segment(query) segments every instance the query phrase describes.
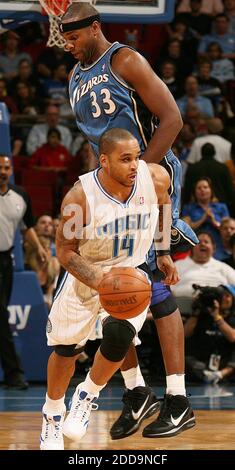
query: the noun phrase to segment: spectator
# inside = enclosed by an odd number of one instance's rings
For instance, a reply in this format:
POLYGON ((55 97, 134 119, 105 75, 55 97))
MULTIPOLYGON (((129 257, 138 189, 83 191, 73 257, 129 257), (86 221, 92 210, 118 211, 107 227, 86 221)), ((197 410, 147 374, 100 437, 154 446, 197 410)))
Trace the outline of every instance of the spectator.
POLYGON ((190 0, 190 4, 191 12, 177 13, 176 18, 183 18, 186 22, 188 26, 193 33, 195 37, 199 38, 204 35, 209 33, 211 29, 211 24, 212 20, 210 16, 206 14, 201 11, 202 5, 202 0, 190 0))
POLYGON ((56 214, 58 215, 52 219, 53 231, 52 238, 53 236, 53 242, 55 243, 56 232, 60 222, 60 214, 56 214))
POLYGON ((219 43, 223 52, 223 58, 235 59, 235 35, 228 32, 229 26, 229 22, 227 17, 223 12, 215 17, 214 22, 215 32, 211 34, 205 36, 201 39, 198 50, 198 55, 205 55, 207 48, 210 43, 215 42, 219 43))
POLYGON ((202 159, 198 162, 192 165, 188 165, 187 171, 185 177, 184 194, 183 194, 185 203, 189 201, 192 193, 192 189, 198 180, 205 178, 209 178, 212 183, 212 185, 215 195, 220 202, 226 203, 229 208, 231 215, 235 210, 235 189, 233 186, 231 176, 226 165, 215 160, 215 148, 213 144, 209 143, 205 143, 201 148, 202 159))
POLYGON ((233 62, 229 59, 223 57, 222 49, 219 43, 212 41, 208 46, 206 50, 208 57, 211 62, 212 66, 211 73, 211 77, 212 77, 220 81, 220 83, 224 83, 229 80, 234 80, 235 76, 234 71, 234 66, 233 62))
POLYGON ((170 26, 167 26, 169 37, 171 40, 174 39, 179 40, 181 44, 181 48, 183 53, 186 57, 190 54, 191 59, 194 61, 197 55, 198 41, 193 31, 189 28, 188 23, 184 17, 177 15, 173 22, 170 26))
POLYGON ((66 65, 62 63, 57 66, 53 72, 53 78, 49 78, 44 81, 43 85, 43 89, 46 99, 47 103, 58 106, 59 107, 61 116, 69 115, 73 114, 72 113, 71 107, 69 103, 68 92, 67 88, 68 73, 66 69, 66 65))
POLYGON ((45 302, 49 308, 51 307, 53 294, 55 287, 56 281, 58 277, 60 270, 60 266, 58 261, 56 257, 51 255, 51 241, 48 237, 40 235, 38 238, 40 242, 47 254, 47 263, 43 263, 35 250, 31 245, 27 245, 25 256, 25 262, 27 269, 31 269, 36 272, 38 279, 40 285, 42 290, 45 302))
POLYGON ((40 79, 42 82, 46 79, 52 77, 54 71, 60 64, 65 64, 68 72, 73 68, 75 62, 70 54, 66 54, 63 49, 56 46, 51 47, 53 48, 45 48, 41 55, 38 57, 37 64, 37 69, 40 79))
POLYGON ((230 159, 231 149, 231 142, 222 137, 218 134, 223 130, 223 125, 220 119, 216 118, 211 122, 207 121, 208 132, 207 134, 196 138, 193 143, 191 150, 188 157, 187 162, 192 164, 200 161, 202 156, 201 151, 202 146, 206 143, 211 143, 215 149, 215 153, 214 157, 218 162, 224 163, 230 159))
POLYGON ((32 65, 30 61, 26 59, 22 59, 19 64, 18 68, 18 72, 16 77, 10 81, 9 86, 9 90, 11 95, 13 95, 15 91, 16 87, 19 82, 24 83, 30 87, 31 91, 33 97, 38 96, 39 96, 40 88, 40 84, 37 78, 33 72, 32 65))
POLYGON ((91 147, 88 141, 84 140, 81 146, 76 155, 72 159, 69 165, 67 175, 67 183, 72 184, 77 180, 79 176, 96 168, 97 166, 97 158, 95 157, 91 147))
POLYGON ((188 105, 185 112, 184 121, 190 124, 194 129, 196 135, 199 136, 203 136, 207 134, 208 134, 208 126, 209 120, 204 118, 202 114, 195 103, 191 104, 188 104, 188 105))
POLYGON ((23 58, 31 62, 31 58, 27 53, 18 51, 19 41, 20 41, 20 37, 17 33, 13 31, 8 31, 5 36, 5 46, 2 54, 0 54, 0 60, 1 68, 3 72, 3 76, 6 80, 10 80, 17 76, 17 72, 19 64, 23 58))
POLYGON ((186 374, 190 380, 197 380, 214 384, 234 375, 235 369, 235 290, 234 286, 229 285, 227 286, 220 286, 215 289, 207 288, 198 294, 193 304, 193 310, 192 315, 186 322, 184 326, 186 339, 186 374))
POLYGON ((177 100, 177 104, 183 117, 185 116, 188 105, 194 104, 205 118, 214 118, 214 112, 212 104, 209 99, 204 97, 199 94, 198 81, 196 77, 192 76, 188 76, 185 81, 185 95, 181 98, 177 100))
POLYGON ((229 266, 224 263, 213 258, 213 255, 215 251, 215 244, 212 235, 202 231, 198 236, 200 243, 194 247, 193 247, 191 256, 175 262, 180 277, 180 281, 174 286, 172 286, 172 290, 175 296, 183 296, 191 298, 193 294, 193 284, 198 284, 200 279, 200 286, 210 286, 215 287, 221 284, 226 285, 230 284, 235 286, 235 271, 229 266))
POLYGON ((63 169, 67 169, 71 159, 71 155, 70 154, 64 145, 61 145, 61 136, 60 131, 56 128, 49 128, 47 136, 47 142, 38 148, 32 155, 29 164, 30 167, 37 167, 41 168, 50 169, 56 171, 63 169))
POLYGON ((203 230, 210 233, 217 244, 220 240, 219 228, 223 218, 230 216, 226 205, 215 200, 212 184, 210 179, 202 176, 195 184, 193 192, 194 202, 183 206, 182 215, 185 221, 195 230, 203 230))
POLYGON ((39 106, 40 106, 38 102, 33 96, 32 90, 31 89, 29 85, 23 82, 18 82, 16 86, 15 95, 15 100, 18 110, 20 114, 30 116, 34 116, 35 118, 39 112, 39 106))
POLYGON ((50 247, 51 255, 54 256, 56 255, 55 243, 54 230, 53 225, 53 221, 51 216, 47 214, 43 214, 36 220, 35 230, 38 236, 46 238, 50 241, 50 247))
POLYGON ((159 58, 156 63, 156 67, 157 71, 159 71, 161 64, 167 60, 169 60, 174 63, 177 73, 181 78, 185 78, 187 76, 192 73, 193 67, 193 61, 190 55, 185 55, 183 51, 181 42, 177 39, 172 39, 162 51, 159 58))
POLYGON ((210 99, 213 105, 216 115, 218 115, 221 110, 221 105, 223 98, 221 86, 220 82, 215 78, 211 76, 212 65, 209 59, 205 58, 200 60, 199 59, 197 76, 199 88, 199 92, 201 96, 204 96, 210 99))
POLYGON ((235 219, 234 219, 230 217, 225 217, 222 221, 220 227, 220 241, 217 243, 216 250, 214 257, 218 260, 224 261, 227 257, 231 255, 232 252, 230 242, 231 238, 235 233, 235 219))
POLYGON ((55 106, 47 106, 46 113, 46 124, 38 124, 34 125, 29 133, 26 144, 27 152, 30 155, 38 149, 42 145, 47 142, 47 135, 49 129, 54 128, 58 129, 61 135, 61 142, 69 151, 71 146, 72 140, 72 136, 70 130, 64 126, 59 124, 59 120, 60 114, 59 109, 55 106))
POLYGON ((174 97, 176 99, 183 95, 183 90, 181 85, 181 81, 177 78, 176 73, 176 69, 175 64, 171 61, 170 60, 162 63, 160 68, 161 70, 159 75, 162 80, 167 86, 170 91, 174 97))
POLYGON ((179 150, 179 156, 181 163, 187 160, 189 153, 196 135, 194 127, 188 122, 184 122, 183 128, 181 130, 177 139, 177 143, 179 150))

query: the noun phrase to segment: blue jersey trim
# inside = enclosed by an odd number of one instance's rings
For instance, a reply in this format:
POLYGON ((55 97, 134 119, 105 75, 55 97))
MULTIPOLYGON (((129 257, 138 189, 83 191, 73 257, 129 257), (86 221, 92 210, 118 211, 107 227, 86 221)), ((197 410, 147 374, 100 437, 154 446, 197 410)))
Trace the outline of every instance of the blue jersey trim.
POLYGON ((58 285, 58 289, 54 296, 53 302, 57 299, 62 290, 64 286, 68 276, 68 272, 65 272, 64 276, 63 277, 59 286, 58 285))
POLYGON ((98 179, 98 172, 100 168, 97 168, 94 172, 93 174, 95 181, 99 188, 102 193, 108 198, 119 205, 121 205, 121 207, 126 208, 134 195, 136 191, 137 185, 137 181, 136 179, 133 188, 129 197, 125 203, 123 203, 120 201, 119 201, 112 196, 108 193, 105 190, 100 183, 98 179))

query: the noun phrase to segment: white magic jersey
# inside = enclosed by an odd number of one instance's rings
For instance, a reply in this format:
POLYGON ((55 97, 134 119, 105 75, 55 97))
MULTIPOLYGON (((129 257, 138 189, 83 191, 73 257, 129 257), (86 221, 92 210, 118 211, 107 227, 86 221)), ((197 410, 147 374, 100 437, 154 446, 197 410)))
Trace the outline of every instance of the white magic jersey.
POLYGON ((151 246, 158 218, 157 197, 150 173, 146 163, 140 160, 135 184, 127 201, 124 204, 117 200, 105 191, 98 179, 98 169, 87 174, 81 176, 80 180, 87 199, 91 215, 90 224, 84 228, 79 247, 81 255, 91 262, 96 265, 109 266, 130 266, 135 267, 146 261, 146 256, 151 246))
MULTIPOLYGON (((84 227, 79 244, 79 250, 81 255, 94 265, 100 265, 104 271, 109 271, 112 267, 123 266, 136 267, 144 263, 154 237, 158 216, 157 198, 151 176, 147 164, 140 160, 135 184, 127 201, 123 204, 108 194, 99 183, 97 176, 98 170, 89 173, 81 176, 80 180, 88 201, 91 217, 89 225, 84 227)), ((105 318, 108 314, 102 310, 97 291, 88 287, 70 274, 66 273, 56 293, 49 317, 47 336, 49 345, 62 344, 73 344, 84 345, 88 339, 94 339, 95 324, 98 317, 105 318)), ((137 332, 140 330, 145 320, 148 308, 136 317, 127 320, 132 324, 137 332)))

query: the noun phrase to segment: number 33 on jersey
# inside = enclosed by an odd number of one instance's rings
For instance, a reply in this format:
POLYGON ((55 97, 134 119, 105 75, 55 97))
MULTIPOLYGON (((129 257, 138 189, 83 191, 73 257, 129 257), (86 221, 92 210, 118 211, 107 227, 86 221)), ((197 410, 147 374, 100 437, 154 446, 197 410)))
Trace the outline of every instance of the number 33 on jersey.
POLYGON ((100 136, 110 127, 116 127, 128 129, 138 140, 142 152, 143 152, 151 135, 152 129, 152 116, 150 112, 145 109, 145 115, 150 117, 146 119, 145 126, 145 130, 142 128, 139 115, 144 105, 137 96, 135 91, 123 80, 114 73, 111 66, 111 59, 114 52, 123 47, 128 47, 116 42, 94 63, 90 66, 84 67, 79 63, 75 66, 69 84, 69 93, 71 105, 76 118, 77 125, 80 130, 88 139, 95 153, 98 158, 98 144, 100 136))

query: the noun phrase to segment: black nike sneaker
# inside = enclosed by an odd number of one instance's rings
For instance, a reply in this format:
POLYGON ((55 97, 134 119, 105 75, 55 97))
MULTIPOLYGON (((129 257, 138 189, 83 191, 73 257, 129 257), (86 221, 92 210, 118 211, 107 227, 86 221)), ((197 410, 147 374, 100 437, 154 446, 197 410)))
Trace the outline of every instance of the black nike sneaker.
POLYGON ((139 386, 134 388, 133 390, 127 390, 125 391, 122 399, 124 406, 121 414, 115 422, 112 427, 110 431, 111 437, 113 439, 119 439, 124 438, 134 433, 138 430, 140 425, 143 420, 151 416, 160 409, 160 403, 154 394, 150 387, 139 386))
POLYGON ((196 425, 194 414, 190 404, 188 400, 185 396, 179 395, 165 395, 163 403, 159 414, 156 420, 144 428, 142 435, 145 437, 153 438, 170 437, 180 433, 196 425))

